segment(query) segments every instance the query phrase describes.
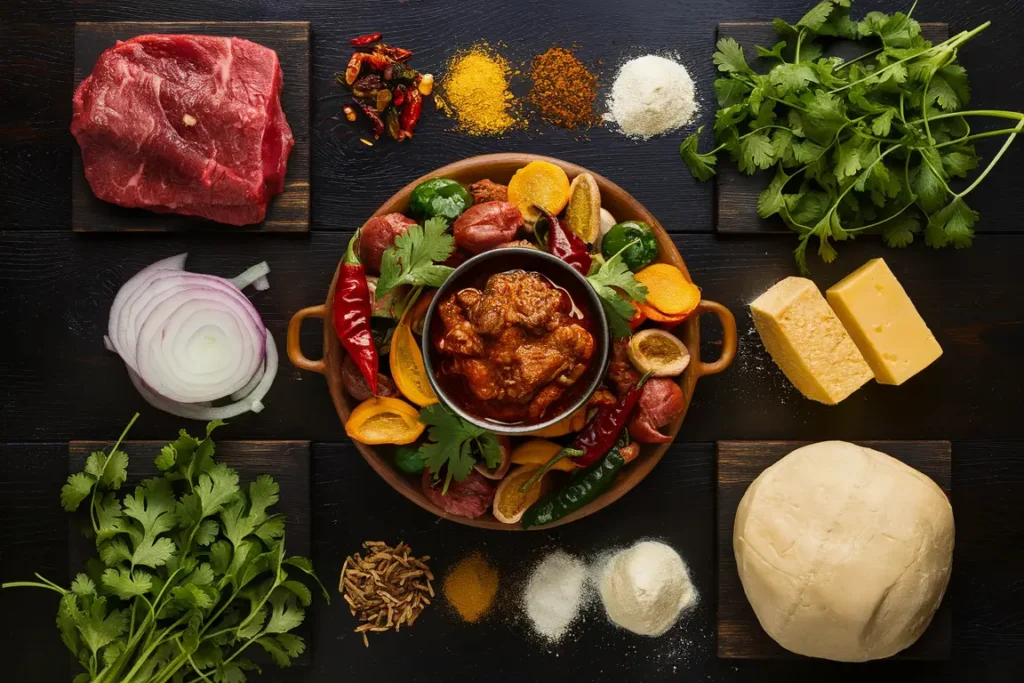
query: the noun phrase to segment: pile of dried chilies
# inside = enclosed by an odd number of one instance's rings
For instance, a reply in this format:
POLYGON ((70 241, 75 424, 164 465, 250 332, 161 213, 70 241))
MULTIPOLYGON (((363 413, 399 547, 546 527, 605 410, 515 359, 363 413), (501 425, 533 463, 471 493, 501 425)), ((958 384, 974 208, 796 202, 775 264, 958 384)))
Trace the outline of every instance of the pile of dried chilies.
POLYGON ((350 44, 356 48, 344 73, 335 74, 337 80, 352 90, 354 107, 346 104, 343 110, 349 122, 357 119, 356 108, 360 110, 368 120, 375 139, 379 138, 386 129, 389 136, 398 141, 413 137, 413 132, 422 111, 423 97, 431 95, 433 84, 433 75, 422 74, 408 65, 412 51, 382 43, 382 33, 371 33, 351 39, 350 44))

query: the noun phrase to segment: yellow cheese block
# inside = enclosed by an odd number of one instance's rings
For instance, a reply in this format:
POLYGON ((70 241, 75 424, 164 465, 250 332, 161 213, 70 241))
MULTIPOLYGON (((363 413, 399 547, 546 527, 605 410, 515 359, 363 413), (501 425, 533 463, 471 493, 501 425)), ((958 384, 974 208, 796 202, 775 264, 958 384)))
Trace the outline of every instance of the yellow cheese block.
POLYGON ((831 405, 839 403, 873 377, 870 367, 814 283, 806 278, 789 277, 773 286, 750 305, 755 325, 766 348, 790 381, 807 398, 831 405))
POLYGON ((873 371, 878 382, 884 384, 899 385, 925 368, 942 355, 942 349, 896 278, 883 260, 879 258, 869 261, 827 291, 827 299, 861 351, 873 371))

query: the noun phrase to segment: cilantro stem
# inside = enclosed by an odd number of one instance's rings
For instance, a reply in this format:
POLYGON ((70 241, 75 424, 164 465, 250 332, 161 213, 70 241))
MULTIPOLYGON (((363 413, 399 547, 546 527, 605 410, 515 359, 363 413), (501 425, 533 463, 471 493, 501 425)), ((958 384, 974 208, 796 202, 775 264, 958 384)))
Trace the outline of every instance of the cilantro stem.
POLYGON ((963 198, 977 187, 991 171, 1009 148, 1015 139, 1018 133, 1024 130, 1024 119, 1023 117, 1015 128, 1015 132, 1011 133, 1001 148, 996 155, 980 175, 963 191, 954 195, 959 198, 963 198))
MULTIPOLYGON (((950 112, 929 117, 929 121, 934 121, 956 117, 975 116, 984 116, 1009 119, 1019 121, 1024 120, 1024 113, 1001 110, 970 110, 964 111, 950 112)), ((917 119, 908 123, 922 123, 924 119, 917 119)))
POLYGON ((880 75, 899 65, 935 51, 943 50, 951 51, 990 26, 992 22, 988 21, 969 31, 965 31, 952 37, 941 43, 914 55, 896 61, 862 78, 835 89, 829 90, 831 95, 842 91, 864 82, 876 79, 880 75))
POLYGON ((893 214, 874 223, 854 228, 844 229, 846 232, 853 233, 859 232, 878 227, 892 220, 900 215, 916 203, 916 198, 902 207, 900 210, 893 214))
POLYGON ((881 47, 861 55, 853 59, 844 62, 836 67, 835 71, 842 69, 859 61, 873 56, 883 51, 881 47))
POLYGON ((1020 128, 1016 127, 983 132, 966 136, 946 142, 937 144, 934 147, 938 149, 960 144, 973 140, 1010 134, 1015 134, 1020 132, 1020 128))
POLYGON ((801 29, 798 34, 796 48, 795 50, 794 63, 800 63, 800 53, 803 39, 805 35, 805 30, 801 29))
POLYGON ((94 533, 99 534, 99 526, 95 508, 97 491, 101 480, 112 457, 113 453, 117 451, 128 432, 140 416, 137 411, 119 437, 116 443, 108 452, 99 478, 91 493, 90 504, 90 519, 94 529, 94 533))
POLYGON ((48 589, 63 595, 69 592, 57 586, 47 583, 24 581, 12 582, 3 583, 0 588, 31 587, 35 587, 48 589))

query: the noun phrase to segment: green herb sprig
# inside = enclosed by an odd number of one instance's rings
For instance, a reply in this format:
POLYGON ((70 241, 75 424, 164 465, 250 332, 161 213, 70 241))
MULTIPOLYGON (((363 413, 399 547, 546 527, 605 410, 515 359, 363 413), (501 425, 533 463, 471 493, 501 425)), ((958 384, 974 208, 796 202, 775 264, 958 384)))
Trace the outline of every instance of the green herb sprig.
POLYGON ((880 233, 888 247, 907 247, 923 229, 925 243, 933 247, 970 247, 979 215, 964 200, 994 168, 1024 126, 1024 113, 993 110, 966 110, 971 97, 965 69, 956 62, 961 46, 989 26, 989 22, 935 45, 921 37, 920 25, 910 14, 870 12, 859 22, 850 18, 850 0, 823 0, 793 26, 778 18, 773 24, 781 40, 770 49, 757 46, 757 56, 771 67, 762 74, 750 67, 743 50, 732 37, 719 40, 712 60, 726 76, 714 81, 719 106, 714 125, 717 147, 703 154, 698 148, 698 133, 684 140, 679 151, 694 176, 703 182, 714 176, 719 153, 727 152, 743 173, 774 169, 774 178, 758 200, 758 212, 764 219, 777 214, 800 238, 794 255, 802 272, 807 270, 806 253, 812 238, 817 239, 819 257, 830 263, 837 255, 833 242, 856 238, 860 233, 880 233), (973 143, 981 138, 1007 136, 1003 146, 974 180, 961 189, 954 189, 954 178, 966 178, 981 162, 973 143), (869 50, 854 60, 823 56, 825 40, 832 38, 864 41, 869 50), (979 118, 1010 119, 1012 127, 973 133, 970 122, 979 118))
POLYGON ((617 290, 624 292, 632 301, 642 303, 646 301, 648 291, 646 286, 636 280, 634 275, 626 265, 622 258, 622 253, 639 242, 635 239, 602 264, 595 261, 595 269, 588 275, 587 280, 598 295, 605 312, 610 332, 614 339, 631 336, 630 320, 637 313, 634 305, 620 295, 617 290))
POLYGON ((71 512, 86 502, 98 553, 67 589, 36 574, 39 581, 5 583, 2 587, 43 587, 61 595, 56 621, 63 641, 86 670, 74 679, 74 683, 245 683, 246 672, 260 668, 242 654, 254 643, 266 651, 279 666, 286 666, 306 648, 303 639, 290 632, 300 625, 312 600, 311 590, 296 577, 310 577, 330 600, 307 558, 285 555, 285 517, 268 511, 279 499, 279 484, 264 474, 246 487, 240 486, 237 472, 213 460, 215 446, 210 433, 223 422, 211 421, 202 440, 181 431, 178 438, 163 448, 155 463, 163 475, 146 481, 119 500, 118 493, 127 478, 128 456, 120 447, 137 414, 112 449, 89 454, 83 471, 71 475, 61 491, 62 507, 71 512))
POLYGON ((493 433, 466 421, 436 402, 423 408, 420 413, 420 421, 430 426, 428 437, 430 441, 419 448, 427 469, 438 478, 442 470, 446 469, 442 492, 446 493, 452 480, 463 481, 471 472, 480 456, 491 470, 501 464, 501 448, 497 438, 493 433))

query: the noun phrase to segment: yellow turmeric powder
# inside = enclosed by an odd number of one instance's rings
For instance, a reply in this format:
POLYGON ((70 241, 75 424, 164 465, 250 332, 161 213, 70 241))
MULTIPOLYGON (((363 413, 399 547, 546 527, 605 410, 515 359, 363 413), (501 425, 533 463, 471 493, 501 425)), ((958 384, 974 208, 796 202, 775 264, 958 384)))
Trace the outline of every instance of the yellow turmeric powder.
POLYGON ((499 575, 497 571, 480 552, 474 552, 458 562, 444 577, 443 588, 446 599, 464 620, 470 623, 476 622, 488 613, 494 601, 498 589, 499 575))
POLYGON ((448 63, 440 87, 440 97, 435 97, 437 106, 456 119, 458 129, 471 135, 482 136, 499 135, 521 124, 517 103, 509 88, 511 69, 507 60, 486 43, 481 42, 464 51, 456 53, 448 63))

